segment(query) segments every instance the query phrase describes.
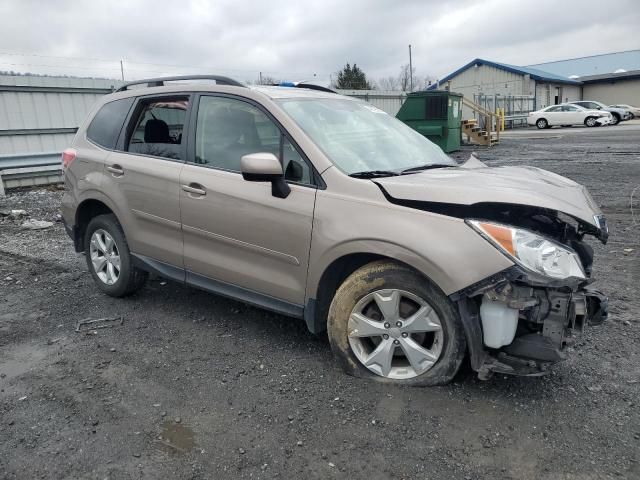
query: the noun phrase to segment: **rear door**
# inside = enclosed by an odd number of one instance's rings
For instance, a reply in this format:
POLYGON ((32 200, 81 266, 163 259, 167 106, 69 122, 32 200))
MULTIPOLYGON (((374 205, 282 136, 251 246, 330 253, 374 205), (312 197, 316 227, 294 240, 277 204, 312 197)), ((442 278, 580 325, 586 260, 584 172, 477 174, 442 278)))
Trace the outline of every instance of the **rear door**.
POLYGON ((197 99, 198 109, 191 117, 196 130, 190 133, 188 161, 181 174, 180 208, 184 235, 184 259, 188 281, 221 291, 232 289, 232 295, 245 298, 256 303, 266 305, 265 297, 292 305, 291 314, 300 313, 304 298, 316 192, 311 166, 291 139, 261 106, 239 97, 204 94, 197 99), (270 151, 282 160, 291 189, 290 195, 285 199, 272 196, 270 183, 245 182, 240 172, 240 160, 243 155, 270 151))
POLYGON ((108 185, 105 190, 120 208, 120 217, 130 248, 135 254, 179 268, 183 268, 182 253, 182 237, 179 207, 179 178, 186 154, 186 143, 183 138, 186 128, 185 124, 190 103, 189 95, 169 95, 138 98, 119 141, 119 148, 109 155, 105 163, 105 178, 108 185))

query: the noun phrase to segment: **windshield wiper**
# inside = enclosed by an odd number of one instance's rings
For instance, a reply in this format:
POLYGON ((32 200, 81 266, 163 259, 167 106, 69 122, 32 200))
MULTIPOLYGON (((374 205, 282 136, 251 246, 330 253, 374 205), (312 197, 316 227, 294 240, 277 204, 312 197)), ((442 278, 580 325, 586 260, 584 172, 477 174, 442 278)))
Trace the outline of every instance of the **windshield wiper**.
POLYGON ((349 174, 350 177, 366 179, 379 177, 398 176, 399 173, 395 171, 385 170, 371 170, 369 171, 364 171, 356 172, 349 174))
POLYGON ((442 168, 453 167, 457 165, 445 164, 425 164, 427 165, 422 165, 405 169, 400 172, 400 175, 408 174, 431 169, 442 168))

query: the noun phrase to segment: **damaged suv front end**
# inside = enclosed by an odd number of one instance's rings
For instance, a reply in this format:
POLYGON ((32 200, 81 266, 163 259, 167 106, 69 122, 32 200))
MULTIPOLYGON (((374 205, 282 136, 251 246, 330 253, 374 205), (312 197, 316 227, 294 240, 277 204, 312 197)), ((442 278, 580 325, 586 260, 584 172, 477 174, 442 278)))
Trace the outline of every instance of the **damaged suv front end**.
POLYGON ((573 181, 546 171, 529 167, 488 167, 473 156, 458 168, 426 172, 432 182, 423 194, 404 183, 402 190, 393 188, 401 182, 394 179, 380 181, 380 185, 388 199, 394 203, 462 219, 473 230, 513 263, 510 267, 449 295, 450 300, 456 302, 464 326, 472 366, 483 379, 494 373, 535 376, 544 374, 550 365, 564 359, 567 349, 588 325, 601 324, 608 316, 608 297, 590 287, 593 261, 593 248, 584 240, 588 235, 606 243, 609 236, 606 220, 586 189, 573 181), (458 187, 452 192, 450 188, 452 184, 458 187))
POLYGON ((593 249, 582 239, 587 230, 606 243, 608 233, 605 218, 599 215, 593 219, 601 226, 597 229, 574 227, 569 220, 551 212, 530 215, 523 212, 525 221, 514 219, 510 225, 480 220, 466 220, 469 225, 504 254, 514 261, 515 265, 498 275, 470 287, 456 296, 461 315, 466 318, 464 323, 480 322, 482 326, 482 342, 485 348, 472 354, 472 364, 483 379, 493 372, 524 375, 543 375, 548 366, 565 358, 565 348, 573 343, 587 325, 600 324, 607 318, 607 298, 601 293, 589 287, 593 258, 593 249), (525 223, 528 228, 512 226, 525 223))

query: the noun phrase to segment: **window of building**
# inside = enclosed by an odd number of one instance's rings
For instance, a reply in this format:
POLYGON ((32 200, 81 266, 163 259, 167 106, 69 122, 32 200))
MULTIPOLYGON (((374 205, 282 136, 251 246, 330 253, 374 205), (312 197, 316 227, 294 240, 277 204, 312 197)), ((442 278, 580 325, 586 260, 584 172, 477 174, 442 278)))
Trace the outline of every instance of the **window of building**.
POLYGON ((134 120, 135 127, 131 133, 127 151, 134 153, 176 159, 182 159, 182 151, 183 131, 188 103, 188 97, 179 97, 177 98, 167 98, 145 102, 141 110, 134 120))

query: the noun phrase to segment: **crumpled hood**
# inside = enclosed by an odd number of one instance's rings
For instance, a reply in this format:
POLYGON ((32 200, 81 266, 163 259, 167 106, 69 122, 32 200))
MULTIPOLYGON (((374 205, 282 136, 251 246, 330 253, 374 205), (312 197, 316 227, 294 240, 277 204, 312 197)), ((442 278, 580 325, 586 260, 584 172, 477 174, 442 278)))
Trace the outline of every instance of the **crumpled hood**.
POLYGON ((468 161, 458 167, 432 169, 420 173, 393 177, 376 178, 375 182, 385 189, 387 194, 396 199, 403 200, 465 205, 471 205, 479 203, 499 203, 525 205, 550 209, 564 213, 600 229, 600 225, 594 217, 601 215, 601 211, 585 187, 567 178, 539 168, 514 166, 489 167, 472 155, 468 161))

